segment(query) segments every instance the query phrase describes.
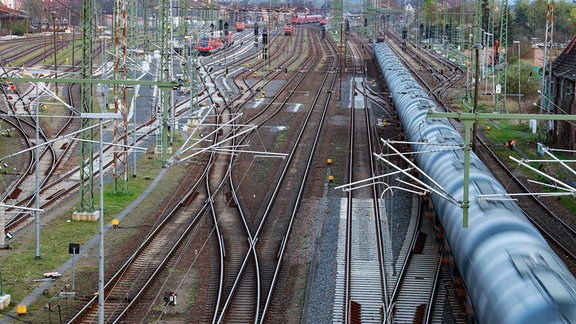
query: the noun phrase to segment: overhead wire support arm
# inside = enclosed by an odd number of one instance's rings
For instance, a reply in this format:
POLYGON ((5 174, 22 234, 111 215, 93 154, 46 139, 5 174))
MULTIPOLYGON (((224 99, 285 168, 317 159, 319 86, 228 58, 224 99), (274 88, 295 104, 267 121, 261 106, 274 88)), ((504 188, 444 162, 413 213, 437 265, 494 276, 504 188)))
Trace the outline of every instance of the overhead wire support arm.
POLYGON ((462 204, 463 210, 463 227, 468 227, 469 197, 470 156, 472 138, 471 133, 471 129, 476 121, 490 119, 495 120, 499 119, 504 120, 519 120, 523 119, 548 120, 576 120, 576 115, 553 115, 531 114, 505 114, 483 113, 473 112, 475 113, 449 112, 437 112, 429 109, 427 116, 431 118, 453 118, 458 119, 465 125, 464 148, 464 175, 463 200, 462 204))
MULTIPOLYGON (((413 168, 417 170, 421 174, 425 176, 436 188, 440 188, 442 190, 438 190, 431 186, 427 184, 413 175, 409 173, 403 173, 409 178, 422 186, 427 190, 436 194, 442 197, 448 201, 458 206, 461 206, 461 202, 458 201, 453 197, 445 190, 433 179, 411 161, 402 154, 395 148, 386 140, 382 140, 383 144, 390 148, 392 150, 407 163, 413 168)), ((400 171, 401 169, 400 167, 382 157, 381 155, 375 154, 375 156, 383 161, 393 168, 400 171)))
POLYGON ((99 84, 103 83, 114 84, 137 85, 141 85, 156 86, 160 88, 170 88, 170 90, 178 86, 177 80, 163 80, 159 81, 147 80, 136 80, 132 79, 120 80, 105 79, 83 78, 58 78, 58 80, 50 78, 19 77, 14 77, 4 76, 0 77, 0 81, 4 82, 8 81, 15 82, 33 82, 56 83, 66 83, 89 84, 99 84))

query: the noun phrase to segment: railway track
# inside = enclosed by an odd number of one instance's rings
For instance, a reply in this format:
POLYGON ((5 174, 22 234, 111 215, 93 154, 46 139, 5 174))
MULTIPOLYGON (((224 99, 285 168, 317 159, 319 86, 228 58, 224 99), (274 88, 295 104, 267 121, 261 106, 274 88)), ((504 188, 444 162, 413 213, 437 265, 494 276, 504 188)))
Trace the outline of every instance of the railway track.
POLYGON ((374 144, 370 106, 365 87, 366 81, 366 57, 360 46, 354 42, 348 42, 352 57, 350 69, 354 69, 352 76, 352 87, 350 113, 348 172, 348 182, 361 184, 356 188, 348 188, 348 193, 341 211, 341 219, 346 221, 341 225, 340 240, 345 243, 339 246, 339 275, 337 279, 338 289, 334 305, 334 318, 335 322, 352 323, 365 322, 369 323, 382 322, 382 306, 387 304, 386 286, 380 209, 378 203, 378 195, 375 177, 376 168, 373 153, 374 144))
MULTIPOLYGON (((247 195, 239 193, 237 187, 241 187, 242 178, 250 175, 245 174, 233 183, 232 192, 237 207, 246 218, 243 221, 249 230, 253 248, 237 259, 248 260, 238 271, 234 281, 239 284, 227 294, 225 306, 216 322, 234 321, 241 314, 253 315, 248 321, 264 322, 266 318, 275 317, 269 312, 276 312, 279 307, 277 297, 286 278, 286 271, 283 264, 284 252, 290 242, 291 225, 298 214, 299 205, 306 182, 307 172, 323 124, 321 115, 326 113, 330 96, 330 90, 334 85, 334 77, 327 73, 318 89, 303 121, 288 122, 288 130, 294 134, 286 136, 297 138, 289 141, 284 149, 289 152, 277 171, 269 173, 276 178, 268 194, 258 198, 259 203, 255 204, 246 199, 247 195), (259 212, 255 213, 249 210, 254 206, 259 207, 259 212), (308 157, 308 165, 302 165, 306 159, 308 157)), ((280 89, 275 92, 270 100, 262 110, 266 112, 247 116, 249 123, 256 122, 261 129, 269 124, 286 124, 286 102, 298 91, 292 90, 302 86, 307 74, 302 75, 296 74, 280 89), (276 108, 274 103, 280 104, 276 108)), ((311 65, 306 71, 312 71, 314 66, 320 61, 319 48, 315 45, 307 56, 306 64, 311 65)), ((244 172, 260 172, 256 170, 242 170, 247 154, 241 154, 235 163, 233 175, 238 175, 244 172)), ((240 140, 240 145, 254 138, 254 133, 240 140)), ((271 149, 264 147, 263 152, 271 149)), ((308 32, 302 29, 302 33, 308 32)))
MULTIPOLYGON (((275 309, 277 307, 273 292, 275 286, 282 283, 285 279, 285 274, 281 266, 282 254, 278 254, 277 249, 284 244, 289 244, 288 234, 279 234, 276 230, 269 233, 267 227, 271 225, 263 226, 264 223, 272 222, 276 228, 281 228, 285 226, 290 227, 289 219, 293 219, 296 214, 293 214, 291 218, 284 219, 285 225, 280 225, 278 216, 266 215, 269 213, 278 213, 275 208, 270 207, 271 211, 265 213, 261 216, 250 214, 246 221, 232 221, 238 214, 235 210, 242 210, 234 205, 238 204, 240 207, 244 198, 239 198, 232 200, 233 195, 231 189, 226 189, 227 187, 222 176, 228 174, 228 154, 220 151, 211 163, 216 168, 209 172, 210 176, 206 178, 206 203, 206 210, 213 214, 213 222, 218 224, 218 229, 211 233, 210 240, 220 241, 223 248, 218 252, 217 264, 222 263, 227 268, 231 268, 234 274, 234 264, 238 264, 240 259, 242 260, 253 257, 257 260, 265 260, 254 263, 259 267, 264 269, 261 280, 263 287, 260 293, 261 299, 260 311, 255 307, 250 306, 246 307, 242 304, 247 304, 243 293, 238 292, 239 288, 234 285, 230 286, 230 279, 223 280, 226 284, 222 286, 218 284, 219 288, 215 290, 210 289, 215 293, 220 290, 217 298, 211 297, 213 301, 206 304, 212 310, 205 313, 211 314, 210 321, 218 322, 222 321, 226 322, 230 318, 238 318, 251 317, 263 321, 269 312, 269 308, 275 309), (246 240, 244 246, 249 248, 240 255, 246 255, 245 259, 234 256, 235 248, 233 242, 238 242, 234 235, 226 234, 228 230, 223 225, 229 226, 230 224, 238 224, 245 223, 244 227, 248 229, 246 232, 252 231, 252 236, 248 235, 251 240, 246 240), (259 246, 250 248, 250 244, 256 245, 257 242, 259 246), (260 230, 258 226, 262 226, 260 230)), ((228 126, 222 126, 231 118, 237 114, 228 115, 229 113, 218 112, 218 115, 209 118, 221 126, 218 131, 212 132, 219 135, 221 141, 220 145, 227 146, 223 143, 231 143, 227 136, 241 131, 231 124, 228 126)), ((293 182, 303 185, 306 181, 293 178, 295 175, 286 171, 294 169, 293 164, 286 164, 283 168, 286 179, 290 179, 290 182, 284 182, 282 186, 278 185, 276 197, 289 197, 298 200, 298 196, 294 197, 286 192, 296 191, 287 184, 293 182), (283 193, 282 190, 288 191, 283 193), (285 187, 287 189, 279 189, 285 187)), ((315 101, 322 106, 325 111, 328 106, 329 99, 331 92, 320 86, 316 100, 315 101), (328 98, 322 98, 327 95, 328 98)), ((246 280, 243 274, 237 274, 239 279, 234 281, 241 282, 245 279, 248 284, 247 295, 254 296, 254 291, 250 279, 246 280)), ((297 153, 305 156, 310 156, 313 149, 307 146, 292 144, 300 150, 304 150, 304 153, 297 153)), ((151 308, 152 306, 147 307, 140 305, 134 309, 147 309, 141 314, 146 314, 153 317, 155 313, 151 308)), ((316 124, 318 116, 313 118, 312 128, 318 137, 320 132, 321 126, 316 124)), ((215 95, 214 106, 228 107, 232 106, 227 104, 223 105, 223 99, 215 95)), ((126 311, 128 318, 132 319, 136 318, 139 314, 135 314, 134 311, 126 311)), ((270 104, 271 109, 277 113, 285 111, 283 109, 278 109, 275 104, 270 104)), ((296 84, 301 83, 305 76, 296 75, 295 80, 296 84)), ((263 200, 270 202, 280 198, 276 198, 274 195, 263 200)), ((249 267, 244 272, 249 273, 257 267, 249 267)), ((298 93, 288 87, 285 92, 298 93)), ((334 73, 326 73, 326 76, 334 77, 334 73)), ((196 199, 191 203, 196 204, 202 203, 196 199)), ((296 161, 302 161, 303 157, 293 159, 296 161)), ((309 165, 300 169, 305 170, 310 169, 309 165)), ((318 62, 320 55, 313 55, 318 62)), ((216 278, 225 278, 220 275, 216 273, 216 278)), ((326 83, 334 85, 333 77, 331 82, 326 83)), ((299 191, 302 192, 304 187, 300 187, 299 191)), ((279 208, 283 213, 287 210, 279 208)), ((297 207, 292 207, 293 210, 297 211, 297 207)), ((302 142, 307 142, 306 139, 301 139, 302 142)), ((211 152, 218 152, 212 148, 211 152)), ((214 269, 219 268, 222 266, 215 266, 214 269)), ((265 121, 271 118, 266 116, 265 121)), ((282 96, 278 97, 288 101, 282 96)), ((293 129, 300 129, 298 126, 293 129)), ((227 275, 226 278, 233 278, 227 275)), ((303 179, 306 177, 304 172, 303 179)), ((253 138, 253 135, 247 138, 253 138)), ((280 203, 281 206, 286 203, 280 203)), ((297 151, 292 153, 295 155, 297 151)), ((250 301, 252 297, 248 297, 250 301)))
MULTIPOLYGON (((106 282, 104 289, 105 296, 103 314, 106 322, 115 323, 122 320, 136 303, 141 296, 146 292, 157 275, 168 266, 175 253, 194 231, 206 209, 210 206, 209 202, 204 203, 204 207, 199 210, 192 208, 187 208, 190 201, 196 198, 195 194, 200 182, 193 182, 188 186, 179 188, 173 200, 168 203, 166 214, 158 225, 151 232, 125 264, 106 282)), ((98 304, 98 296, 94 296, 69 322, 74 323, 90 323, 99 316, 101 309, 98 304)), ((196 178, 191 170, 186 176, 192 178, 196 178)))
MULTIPOLYGON (((281 126, 289 124, 288 129, 305 128, 301 124, 270 119, 266 125, 257 119, 258 111, 293 110, 289 114, 293 116, 300 113, 293 103, 296 97, 317 97, 319 103, 330 100, 333 88, 321 88, 315 96, 310 91, 306 94, 296 86, 281 90, 276 85, 285 73, 296 79, 304 79, 310 73, 324 72, 329 79, 337 75, 331 62, 308 68, 289 69, 289 74, 282 69, 292 64, 281 60, 287 49, 281 43, 276 46, 279 50, 270 54, 275 66, 267 69, 265 76, 253 78, 253 71, 262 69, 262 64, 246 70, 238 79, 238 88, 242 94, 229 96, 215 94, 221 86, 225 67, 217 64, 204 67, 206 82, 214 85, 207 86, 201 100, 210 100, 215 109, 226 107, 233 110, 227 112, 223 110, 208 119, 220 128, 217 132, 221 142, 212 142, 213 147, 205 152, 219 152, 210 163, 206 153, 193 160, 213 165, 211 175, 205 177, 205 192, 199 195, 197 190, 188 196, 190 200, 184 204, 205 202, 206 211, 212 213, 212 222, 219 225, 209 240, 218 241, 221 248, 216 252, 219 256, 214 262, 225 269, 213 274, 223 283, 219 288, 210 288, 210 294, 219 294, 211 298, 206 308, 216 311, 203 316, 204 320, 214 322, 228 322, 247 319, 264 322, 275 316, 281 306, 275 290, 282 290, 288 270, 281 264, 283 256, 279 250, 289 249, 291 242, 287 233, 278 232, 267 234, 269 224, 273 224, 289 211, 298 216, 298 202, 303 197, 293 193, 305 190, 306 175, 296 176, 293 171, 295 167, 286 162, 284 168, 289 182, 299 182, 304 186, 299 188, 293 184, 280 189, 276 194, 273 189, 264 190, 268 195, 257 198, 265 202, 255 203, 253 192, 244 192, 242 185, 245 181, 257 181, 259 173, 269 175, 271 179, 282 171, 280 166, 272 167, 267 158, 253 156, 253 152, 240 152, 246 150, 246 144, 237 143, 228 137, 238 133, 249 124, 257 124, 259 129, 268 129, 275 144, 258 146, 262 133, 254 131, 245 139, 256 152, 286 152, 290 147, 287 142, 296 147, 304 144, 291 144, 291 137, 281 126), (258 170, 244 171, 237 166, 242 163, 264 166, 258 170), (284 207, 285 211, 274 211, 272 205, 287 206, 289 200, 297 201, 292 209, 284 207), (241 111, 243 116, 234 124, 223 126, 226 122, 238 116, 241 111), (226 175, 237 178, 236 182, 226 183, 226 175), (256 98, 263 89, 267 89, 265 98, 256 98), (272 98, 277 93, 282 93, 282 97, 272 98), (262 103, 255 106, 259 99, 262 103), (233 156, 228 155, 235 151, 233 156)), ((363 248, 356 248, 349 258, 359 257, 357 262, 350 266, 352 273, 364 273, 366 277, 380 276, 381 292, 373 295, 361 291, 371 287, 359 283, 350 295, 341 299, 358 301, 364 298, 362 315, 380 321, 395 318, 415 318, 419 310, 412 310, 427 302, 423 301, 408 306, 408 301, 415 300, 416 296, 404 295, 411 285, 422 285, 423 278, 434 277, 428 272, 413 273, 411 267, 423 268, 427 261, 415 261, 426 257, 417 254, 409 256, 405 275, 401 275, 397 263, 385 264, 381 261, 371 270, 361 262, 365 254, 371 254, 370 258, 374 258, 371 252, 363 248), (398 296, 392 292, 397 285, 398 296), (379 302, 368 301, 374 296, 379 302), (413 276, 415 284, 408 282, 413 276)), ((361 190, 356 193, 362 197, 349 199, 352 205, 363 213, 369 209, 373 211, 375 217, 369 221, 352 216, 352 228, 360 229, 362 223, 373 223, 375 228, 351 233, 359 242, 373 236, 384 241, 376 244, 376 250, 386 250, 386 234, 393 231, 394 222, 386 216, 382 219, 375 216, 386 209, 378 204, 386 205, 387 196, 381 197, 381 192, 387 188, 380 184, 373 184, 373 191, 361 190), (377 224, 384 224, 385 230, 376 230, 377 224)), ((370 116, 360 117, 360 107, 366 108, 377 100, 380 105, 386 106, 386 97, 371 90, 368 80, 355 81, 354 91, 362 95, 352 100, 356 106, 349 118, 357 120, 355 139, 350 138, 350 143, 365 144, 365 140, 358 140, 362 133, 362 125, 374 125, 370 116)), ((350 175, 351 181, 376 175, 358 173, 360 169, 376 170, 379 166, 369 165, 362 163, 350 163, 356 166, 357 172, 350 175)), ((294 161, 302 161, 313 154, 301 147, 302 153, 294 152, 294 161)), ((120 290, 110 295, 112 299, 120 301, 118 307, 128 302, 120 297, 124 293, 120 290)), ((427 241, 433 236, 428 228, 421 228, 419 233, 424 233, 427 241)), ((144 302, 131 296, 138 309, 145 308, 144 302)), ((428 249, 438 257, 439 248, 432 245, 421 250, 428 249)), ((131 319, 138 317, 134 310, 126 310, 126 316, 131 319)), ((382 109, 391 122, 394 117, 387 107, 382 109)), ((349 149, 352 153, 366 150, 364 145, 349 149)), ((416 235, 415 245, 420 245, 423 234, 416 235)), ((146 294, 158 296, 159 292, 149 290, 146 294)), ((327 58, 336 55, 323 53, 318 55, 327 58)), ((434 292, 424 294, 428 298, 432 299, 434 292)), ((227 65, 230 71, 240 66, 227 65)), ((285 221, 285 228, 291 226, 291 221, 285 221)), ((149 307, 143 314, 153 314, 149 307)), ((299 27, 295 36, 305 30, 299 27)), ((169 258, 168 264, 174 264, 174 258, 169 258)), ((309 163, 304 169, 315 168, 309 163)), ((184 236, 183 241, 189 240, 191 236, 184 236)), ((303 135, 305 143, 310 135, 303 135)), ((382 258, 382 251, 378 251, 378 258, 382 258)), ((144 264, 135 263, 139 267, 145 268, 144 264)), ((427 264, 426 269, 435 267, 431 264, 427 264)), ((435 306, 424 306, 428 311, 435 306)), ((105 313, 116 312, 108 308, 105 313)), ((183 245, 174 250, 186 249, 183 245)), ((169 271, 159 266, 161 272, 169 271)), ((372 126, 364 127, 371 132, 372 126)), ((294 37, 295 42, 304 41, 294 37)), ((376 142, 368 146, 378 146, 376 142)), ((434 283, 429 290, 434 291, 434 283)), ((354 157, 354 161, 359 161, 358 157, 354 157)), ((269 184, 264 188, 273 188, 269 184)), ((155 255, 154 260, 161 258, 155 255)), ((314 115, 314 123, 318 121, 314 115)), ((360 62, 356 67, 363 66, 360 62)), ((360 71, 365 69, 355 68, 360 71)))

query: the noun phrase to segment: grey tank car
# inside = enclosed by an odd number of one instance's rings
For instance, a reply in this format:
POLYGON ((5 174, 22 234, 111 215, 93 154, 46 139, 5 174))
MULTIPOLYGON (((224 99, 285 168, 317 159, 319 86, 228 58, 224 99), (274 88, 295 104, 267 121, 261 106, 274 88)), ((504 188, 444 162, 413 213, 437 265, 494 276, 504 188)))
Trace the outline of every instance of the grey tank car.
MULTIPOLYGON (((470 197, 468 228, 464 228, 462 222, 463 208, 435 194, 431 196, 437 219, 444 229, 445 239, 457 269, 463 281, 467 296, 467 302, 472 306, 471 321, 482 323, 576 323, 576 280, 558 256, 554 253, 538 230, 531 224, 517 204, 511 200, 477 200, 478 195, 497 194, 508 194, 479 158, 472 152, 471 159, 469 193, 470 197)), ((464 140, 446 118, 427 118, 428 109, 437 110, 436 105, 411 75, 387 44, 377 42, 374 46, 376 59, 391 96, 400 121, 409 141, 415 143, 412 147, 417 165, 458 201, 463 201, 463 154, 464 140), (454 144, 454 149, 440 149, 429 144, 445 145, 454 144)))

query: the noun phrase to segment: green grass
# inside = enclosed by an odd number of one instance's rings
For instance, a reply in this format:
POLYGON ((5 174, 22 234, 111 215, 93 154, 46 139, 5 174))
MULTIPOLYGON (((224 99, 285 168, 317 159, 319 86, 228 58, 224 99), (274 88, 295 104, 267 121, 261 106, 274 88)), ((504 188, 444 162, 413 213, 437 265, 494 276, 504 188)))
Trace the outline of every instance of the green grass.
POLYGON ((279 133, 277 137, 276 136, 276 140, 274 143, 274 148, 272 149, 277 149, 285 140, 286 134, 288 130, 286 129, 281 129, 279 133))

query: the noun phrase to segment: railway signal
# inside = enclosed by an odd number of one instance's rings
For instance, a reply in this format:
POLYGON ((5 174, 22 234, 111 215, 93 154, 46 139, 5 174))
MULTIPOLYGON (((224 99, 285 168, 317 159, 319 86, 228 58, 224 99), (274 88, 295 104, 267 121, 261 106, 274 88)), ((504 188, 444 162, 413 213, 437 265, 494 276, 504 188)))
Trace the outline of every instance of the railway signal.
POLYGON ((258 47, 258 41, 259 27, 257 23, 254 23, 254 37, 255 35, 254 43, 254 47, 258 47))
POLYGON ((262 43, 263 45, 267 45, 268 43, 268 32, 266 27, 263 28, 262 37, 262 43))
POLYGON ((165 292, 164 294, 164 298, 163 298, 167 305, 176 305, 177 303, 177 294, 174 292, 165 292))

